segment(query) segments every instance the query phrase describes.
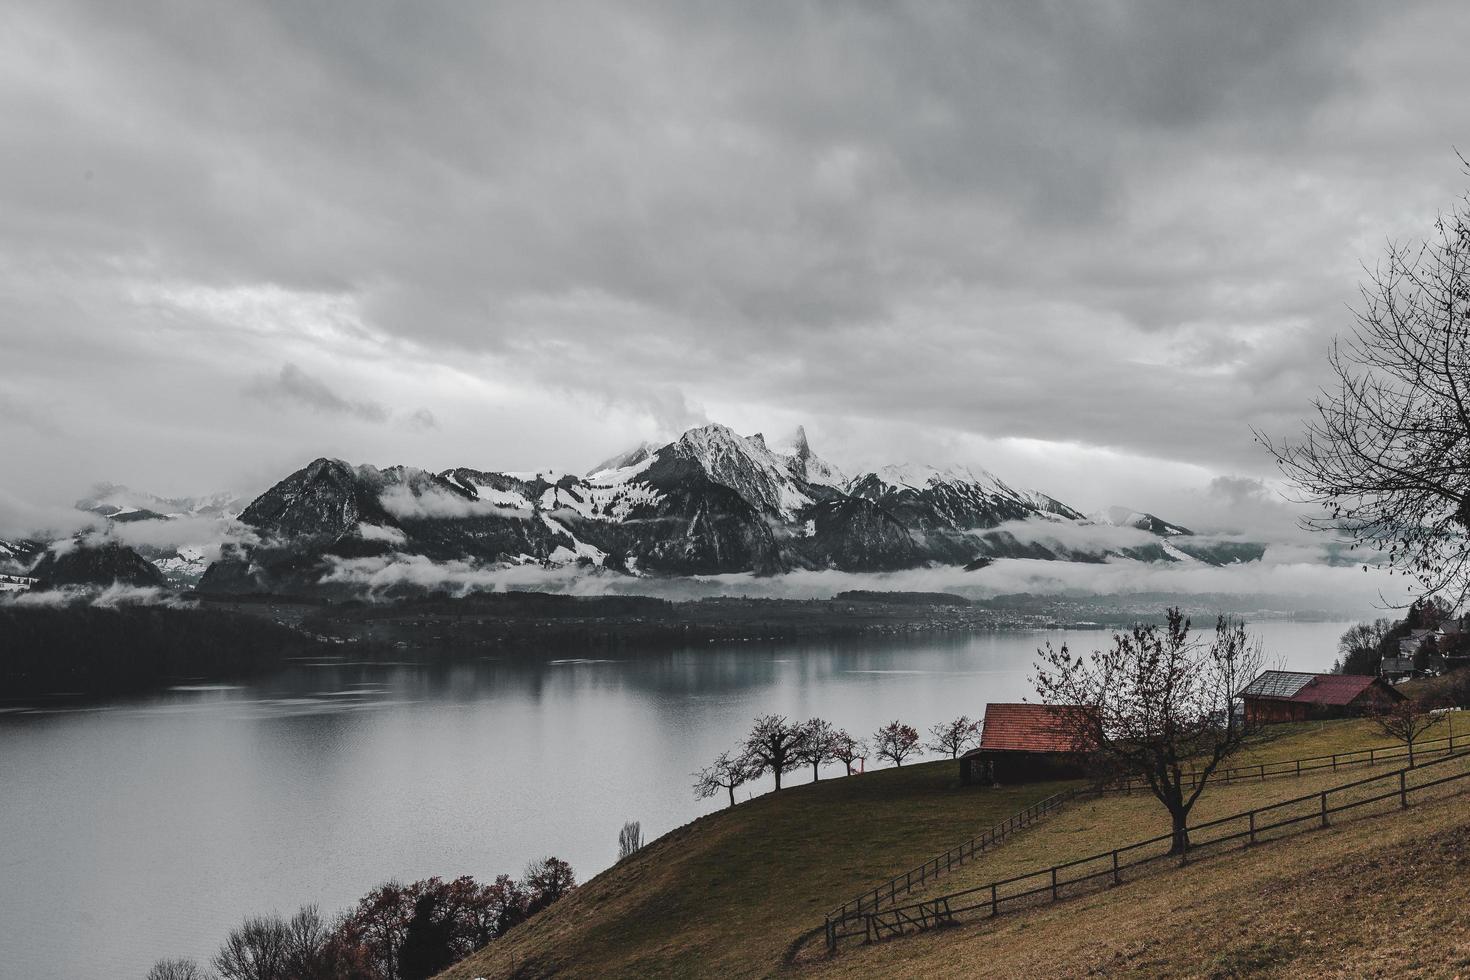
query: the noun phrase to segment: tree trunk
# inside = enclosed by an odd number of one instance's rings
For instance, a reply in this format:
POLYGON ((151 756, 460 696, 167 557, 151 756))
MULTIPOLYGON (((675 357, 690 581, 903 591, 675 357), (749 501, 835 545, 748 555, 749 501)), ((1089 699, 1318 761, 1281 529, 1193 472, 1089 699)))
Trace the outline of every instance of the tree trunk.
POLYGON ((1172 841, 1170 854, 1182 856, 1188 852, 1189 840, 1187 822, 1187 813, 1171 812, 1172 822, 1172 841))
POLYGON ((1414 739, 1412 738, 1407 739, 1408 753, 1408 762, 1411 769, 1414 765, 1414 739))
POLYGON ((813 765, 813 782, 819 781, 819 773, 818 771, 819 763, 814 761, 812 765, 813 765))
POLYGON ((779 767, 773 766, 773 772, 775 784, 775 791, 779 791, 781 788, 781 770, 779 767))
POLYGON ((732 784, 727 787, 729 794, 730 805, 732 808, 735 804, 734 790, 735 786, 732 784))

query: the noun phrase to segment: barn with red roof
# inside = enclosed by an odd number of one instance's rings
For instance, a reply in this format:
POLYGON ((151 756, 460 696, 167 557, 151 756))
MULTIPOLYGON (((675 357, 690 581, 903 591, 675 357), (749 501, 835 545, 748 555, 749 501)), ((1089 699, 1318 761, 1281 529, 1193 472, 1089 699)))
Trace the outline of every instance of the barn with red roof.
POLYGON ((1403 694, 1379 678, 1365 675, 1315 674, 1302 672, 1267 670, 1240 691, 1247 725, 1251 725, 1341 717, 1366 714, 1379 707, 1405 699, 1403 694))
POLYGON ((997 783, 1008 784, 1069 777, 1083 774, 1090 743, 1083 732, 1084 708, 1024 703, 991 703, 986 706, 980 745, 961 757, 961 780, 966 783, 997 783))

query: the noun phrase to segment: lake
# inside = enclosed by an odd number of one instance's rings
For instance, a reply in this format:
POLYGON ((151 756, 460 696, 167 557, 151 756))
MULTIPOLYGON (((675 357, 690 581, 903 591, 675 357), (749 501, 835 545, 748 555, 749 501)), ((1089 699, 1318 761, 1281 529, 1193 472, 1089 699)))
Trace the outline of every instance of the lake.
MULTIPOLYGON (((694 801, 690 774, 739 740, 756 714, 817 715, 864 736, 895 717, 922 729, 964 713, 979 718, 987 701, 1014 701, 1033 695, 1027 681, 1035 649, 1048 640, 1087 649, 1108 642, 1108 631, 1070 631, 917 636, 819 643, 742 643, 595 660, 546 656, 439 666, 306 663, 243 686, 191 685, 145 698, 72 709, 8 709, 0 722, 0 979, 52 976, 140 977, 161 956, 194 956, 204 963, 244 915, 314 903, 333 914, 385 879, 519 874, 530 860, 552 853, 568 860, 582 881, 613 863, 622 822, 640 819, 648 840, 720 806, 721 800, 694 801)), ((1270 660, 1298 670, 1326 670, 1346 623, 1257 623, 1270 660)), ((956 827, 957 841, 980 828, 956 827)))

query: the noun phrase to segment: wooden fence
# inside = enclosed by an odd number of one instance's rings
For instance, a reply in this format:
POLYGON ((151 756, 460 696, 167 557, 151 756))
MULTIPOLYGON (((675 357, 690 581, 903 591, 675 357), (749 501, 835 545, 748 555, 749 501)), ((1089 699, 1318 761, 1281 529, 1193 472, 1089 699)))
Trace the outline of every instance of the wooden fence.
POLYGON ((1470 778, 1470 768, 1455 769, 1470 758, 1468 751, 1427 762, 1372 776, 1299 797, 1189 826, 1190 842, 1187 855, 1171 855, 1172 834, 1166 834, 1035 871, 905 905, 869 911, 836 923, 828 919, 827 939, 829 952, 835 950, 842 939, 861 937, 865 943, 956 922, 963 916, 988 917, 1122 883, 1124 874, 1172 857, 1183 862, 1188 856, 1236 842, 1254 844, 1313 827, 1328 827, 1332 815, 1384 803, 1383 809, 1406 808, 1411 797, 1470 778))
POLYGON ((829 948, 835 948, 834 931, 878 908, 885 902, 892 902, 932 879, 961 865, 1023 828, 1027 827, 1081 795, 1095 793, 1095 788, 1077 787, 1047 797, 953 848, 845 903, 827 914, 825 928, 829 948))
MULTIPOLYGON (((1408 759, 1410 754, 1403 742, 1329 755, 1322 755, 1217 770, 1209 777, 1211 781, 1228 783, 1247 780, 1263 780, 1274 777, 1293 776, 1328 769, 1335 771, 1355 765, 1373 765, 1408 759)), ((1441 755, 1455 754, 1456 748, 1470 748, 1470 733, 1415 741, 1413 755, 1415 760, 1441 755)), ((1109 781, 1098 792, 1131 792, 1149 789, 1147 781, 1139 776, 1109 781)), ((1198 772, 1192 771, 1185 774, 1191 784, 1198 778, 1198 772)))
MULTIPOLYGON (((829 912, 826 917, 825 928, 829 948, 835 948, 834 936, 852 921, 889 903, 957 867, 1083 794, 1128 793, 1148 789, 1147 781, 1137 777, 1130 777, 1087 788, 1075 788, 1051 796, 915 868, 896 876, 829 912)), ((1224 783, 1300 775, 1325 769, 1337 770, 1355 765, 1375 765, 1408 758, 1408 750, 1402 743, 1345 752, 1216 770, 1209 778, 1224 783)), ((1454 753, 1455 749, 1470 746, 1470 733, 1415 741, 1414 759, 1454 753)), ((1189 772, 1191 782, 1199 773, 1189 772)))

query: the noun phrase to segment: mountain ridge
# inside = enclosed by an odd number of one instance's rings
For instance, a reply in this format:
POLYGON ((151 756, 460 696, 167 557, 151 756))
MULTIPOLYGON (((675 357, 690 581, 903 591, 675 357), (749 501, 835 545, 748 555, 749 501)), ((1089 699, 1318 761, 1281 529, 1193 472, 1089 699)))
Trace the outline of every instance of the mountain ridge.
POLYGON ((1061 525, 1084 527, 1095 523, 1056 498, 1036 490, 1017 490, 988 471, 914 464, 884 467, 850 477, 815 453, 803 428, 773 448, 760 433, 745 437, 726 426, 710 422, 658 447, 645 443, 608 459, 584 476, 557 471, 503 472, 457 467, 435 472, 407 466, 376 467, 321 457, 286 477, 246 506, 239 517, 259 541, 228 546, 198 584, 206 592, 349 590, 396 562, 424 560, 474 569, 522 565, 571 566, 627 575, 701 576, 740 573, 767 575, 798 570, 893 571, 930 565, 979 566, 1003 556, 1084 562, 1126 557, 1160 561, 1211 560, 1149 542, 1193 533, 1157 518, 1125 526, 1151 535, 1133 545, 1090 549, 1048 541, 1031 532, 1061 525))

